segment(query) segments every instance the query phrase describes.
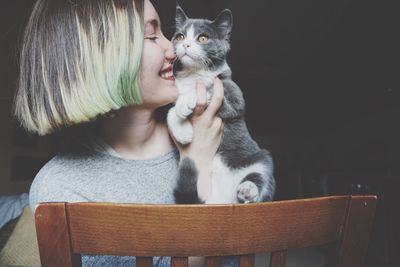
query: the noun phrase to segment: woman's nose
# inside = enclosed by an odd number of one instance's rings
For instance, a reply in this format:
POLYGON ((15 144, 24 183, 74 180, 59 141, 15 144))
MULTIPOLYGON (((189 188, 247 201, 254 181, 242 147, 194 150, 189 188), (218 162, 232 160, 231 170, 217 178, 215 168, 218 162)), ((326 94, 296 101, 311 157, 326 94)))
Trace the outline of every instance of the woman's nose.
POLYGON ((166 42, 165 58, 170 62, 174 61, 176 57, 175 51, 173 45, 169 40, 165 38, 166 42))
POLYGON ((176 55, 173 49, 169 49, 171 50, 167 50, 165 54, 165 57, 167 61, 172 62, 175 60, 176 56, 176 55))

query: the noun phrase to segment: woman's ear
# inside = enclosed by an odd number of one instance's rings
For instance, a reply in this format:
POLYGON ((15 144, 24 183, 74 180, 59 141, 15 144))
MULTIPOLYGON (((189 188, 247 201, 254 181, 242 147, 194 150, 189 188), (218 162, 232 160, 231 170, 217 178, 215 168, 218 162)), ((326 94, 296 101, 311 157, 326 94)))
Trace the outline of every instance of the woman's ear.
POLYGON ((177 1, 176 6, 176 15, 175 19, 176 23, 176 28, 181 28, 184 24, 188 18, 181 7, 179 5, 177 1))
POLYGON ((213 22, 214 25, 218 28, 219 34, 223 37, 227 39, 229 39, 231 34, 233 23, 233 17, 231 11, 228 9, 226 9, 222 11, 213 22))

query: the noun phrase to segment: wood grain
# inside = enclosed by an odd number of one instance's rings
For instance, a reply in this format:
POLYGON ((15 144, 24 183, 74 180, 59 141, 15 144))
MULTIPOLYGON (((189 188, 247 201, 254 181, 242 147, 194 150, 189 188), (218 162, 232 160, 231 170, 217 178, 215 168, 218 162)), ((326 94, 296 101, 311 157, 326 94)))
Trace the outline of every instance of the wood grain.
POLYGON ((339 239, 346 212, 346 206, 349 200, 347 196, 241 205, 123 205, 95 203, 75 203, 67 204, 73 243, 73 251, 77 253, 146 256, 152 255, 169 256, 208 256, 237 255, 310 246, 326 242, 331 242, 339 239))
POLYGON ((376 204, 376 198, 374 198, 363 196, 353 196, 350 201, 344 228, 343 236, 339 244, 340 246, 338 258, 338 267, 360 267, 364 266, 364 261, 368 246, 376 204))
POLYGON ((178 267, 188 267, 188 256, 206 256, 206 267, 217 267, 220 263, 218 256, 240 255, 240 266, 245 267, 254 266, 254 253, 273 251, 271 258, 271 267, 284 266, 286 250, 330 243, 333 248, 326 266, 349 267, 362 267, 366 252, 376 203, 376 196, 340 196, 320 198, 240 205, 131 205, 104 203, 43 203, 36 208, 35 219, 42 266, 81 266, 80 253, 102 255, 126 255, 137 256, 137 267, 152 267, 152 256, 172 256, 172 265, 178 267))
POLYGON ((211 257, 206 257, 205 260, 205 267, 218 267, 220 266, 220 262, 221 258, 220 257, 210 256, 211 257))
POLYGON ((152 267, 153 265, 153 261, 152 257, 137 257, 136 260, 136 266, 139 267, 152 267))
POLYGON ((35 212, 36 229, 40 255, 41 263, 41 267, 47 267, 62 266, 64 267, 81 266, 81 256, 72 253, 72 248, 70 242, 70 238, 68 228, 68 222, 66 218, 66 214, 65 203, 53 203, 49 205, 38 206, 35 212))
POLYGON ((241 255, 239 259, 239 266, 242 267, 254 267, 255 265, 255 254, 249 254, 245 255, 241 255))
POLYGON ((286 257, 287 251, 276 251, 271 253, 270 263, 270 267, 285 267, 286 261, 286 257))
POLYGON ((174 267, 188 267, 189 263, 188 265, 189 262, 187 257, 172 257, 171 260, 171 266, 174 267))

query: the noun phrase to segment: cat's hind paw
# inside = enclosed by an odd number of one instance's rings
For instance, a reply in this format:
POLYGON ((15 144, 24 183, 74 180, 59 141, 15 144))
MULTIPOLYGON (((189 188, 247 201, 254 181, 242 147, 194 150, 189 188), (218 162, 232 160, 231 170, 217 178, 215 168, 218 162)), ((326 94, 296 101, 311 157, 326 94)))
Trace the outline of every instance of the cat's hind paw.
POLYGON ((259 192, 258 188, 256 184, 250 181, 246 181, 238 185, 237 192, 237 198, 240 204, 241 203, 248 203, 257 202, 257 201, 259 197, 259 192))

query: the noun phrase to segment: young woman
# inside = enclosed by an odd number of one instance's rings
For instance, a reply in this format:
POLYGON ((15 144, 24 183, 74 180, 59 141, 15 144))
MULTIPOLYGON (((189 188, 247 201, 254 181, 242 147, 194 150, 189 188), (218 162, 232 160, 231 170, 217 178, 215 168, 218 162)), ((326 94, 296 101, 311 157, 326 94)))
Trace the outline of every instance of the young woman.
MULTIPOLYGON (((149 0, 37 0, 24 35, 21 53, 19 84, 15 100, 15 113, 24 128, 30 131, 43 135, 74 125, 89 122, 90 127, 82 135, 79 142, 68 150, 57 155, 42 168, 35 178, 30 191, 30 202, 33 212, 37 203, 54 201, 71 202, 92 201, 134 203, 155 203, 174 204, 173 193, 179 158, 190 157, 195 163, 199 171, 198 180, 198 193, 205 198, 210 192, 210 164, 219 145, 222 133, 223 123, 215 115, 223 100, 223 90, 221 82, 216 78, 214 85, 214 97, 207 107, 205 87, 201 84, 197 85, 198 101, 192 120, 194 131, 193 142, 187 146, 175 146, 169 135, 166 125, 155 118, 159 108, 174 102, 178 96, 172 73, 172 63, 175 57, 172 45, 161 32, 159 16, 149 0)), ((134 257, 93 256, 83 255, 83 266, 133 266, 134 257)), ((166 258, 158 258, 154 261, 159 265, 168 265, 166 258)))

